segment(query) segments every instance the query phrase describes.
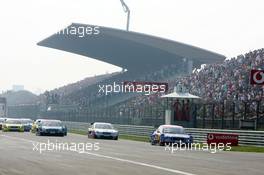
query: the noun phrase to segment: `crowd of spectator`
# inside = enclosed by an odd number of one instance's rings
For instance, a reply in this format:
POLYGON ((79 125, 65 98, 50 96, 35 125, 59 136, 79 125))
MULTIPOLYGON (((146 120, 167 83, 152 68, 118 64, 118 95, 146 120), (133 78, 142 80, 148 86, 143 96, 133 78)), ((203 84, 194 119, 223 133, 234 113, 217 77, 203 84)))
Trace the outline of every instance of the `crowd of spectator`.
POLYGON ((110 73, 112 74, 107 73, 102 75, 97 75, 90 77, 86 78, 75 83, 69 84, 59 88, 53 90, 49 93, 60 95, 58 96, 65 96, 75 92, 79 90, 81 90, 89 86, 97 83, 104 80, 109 78, 118 74, 118 72, 114 72, 116 73, 110 73))
MULTIPOLYGON (((256 108, 256 100, 264 99, 264 86, 254 85, 250 85, 249 81, 251 69, 264 69, 264 49, 260 49, 248 53, 244 55, 240 55, 235 58, 227 59, 223 63, 205 65, 199 70, 194 70, 192 74, 184 76, 182 76, 186 67, 173 64, 169 65, 165 65, 159 70, 151 70, 143 75, 143 74, 138 75, 132 72, 126 72, 113 76, 114 75, 103 76, 98 78, 108 80, 104 83, 108 82, 128 80, 133 81, 133 77, 135 77, 137 81, 150 81, 167 82, 169 85, 169 92, 173 91, 176 85, 181 84, 188 89, 190 93, 198 96, 207 103, 216 102, 225 102, 230 101, 239 105, 242 102, 252 101, 251 107, 256 108)), ((75 84, 58 89, 54 91, 62 96, 65 96, 64 101, 69 101, 66 103, 69 103, 86 107, 97 103, 101 105, 106 98, 98 93, 96 83, 97 85, 100 81, 96 78, 91 78, 86 81, 82 81, 75 84), (91 84, 94 84, 93 88, 90 87, 91 84)), ((139 94, 131 98, 126 101, 114 106, 117 111, 126 112, 124 111, 133 108, 137 111, 148 106, 160 106, 162 92, 149 95, 139 94)), ((111 105, 111 99, 113 95, 107 96, 107 105, 111 105)), ((123 94, 114 95, 121 98, 123 94)), ((243 107, 244 106, 238 106, 236 110, 243 107)))
MULTIPOLYGON (((199 70, 195 70, 191 75, 187 76, 179 76, 173 79, 162 79, 169 83, 169 92, 172 92, 177 84, 181 84, 187 88, 190 93, 198 96, 206 102, 211 103, 231 102, 236 104, 236 113, 240 109, 244 107, 244 102, 249 102, 251 108, 256 109, 257 103, 256 101, 264 99, 264 86, 250 84, 250 69, 257 69, 264 70, 264 49, 260 49, 244 54, 246 55, 240 55, 235 58, 227 59, 222 63, 205 65, 204 67, 199 70)), ((125 108, 128 106, 131 107, 140 108, 144 105, 155 105, 157 101, 160 101, 160 96, 164 94, 157 93, 148 96, 144 95, 140 95, 130 100, 125 104, 120 105, 125 108)))
POLYGON ((207 101, 222 101, 227 100, 240 101, 244 101, 259 100, 264 97, 264 86, 254 85, 250 85, 250 69, 264 69, 264 49, 260 49, 248 53, 244 55, 241 55, 236 58, 228 59, 223 62, 225 63, 207 65, 202 69, 200 71, 196 71, 191 75, 180 79, 179 82, 183 83, 188 89, 189 87, 190 92, 201 97, 207 101))

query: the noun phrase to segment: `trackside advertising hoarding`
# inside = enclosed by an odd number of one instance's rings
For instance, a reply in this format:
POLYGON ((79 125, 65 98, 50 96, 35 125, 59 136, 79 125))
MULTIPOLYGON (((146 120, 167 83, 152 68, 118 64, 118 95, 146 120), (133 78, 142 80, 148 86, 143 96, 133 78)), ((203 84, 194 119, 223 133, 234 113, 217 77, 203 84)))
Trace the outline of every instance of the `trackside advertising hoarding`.
POLYGON ((207 144, 216 144, 223 143, 225 145, 229 144, 231 146, 238 146, 238 136, 239 138, 238 134, 228 133, 208 133, 207 136, 207 144))
POLYGON ((251 70, 250 80, 250 84, 253 85, 264 85, 264 70, 251 70))

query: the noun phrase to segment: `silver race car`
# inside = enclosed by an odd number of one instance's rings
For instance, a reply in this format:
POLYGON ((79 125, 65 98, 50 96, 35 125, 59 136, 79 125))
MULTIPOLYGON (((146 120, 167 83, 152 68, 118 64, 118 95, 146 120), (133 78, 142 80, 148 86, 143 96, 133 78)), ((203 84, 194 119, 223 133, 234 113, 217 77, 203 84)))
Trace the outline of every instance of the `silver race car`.
POLYGON ((97 123, 92 123, 91 127, 88 130, 88 138, 106 138, 111 139, 118 140, 119 132, 115 129, 114 128, 111 123, 107 123, 95 122, 97 123))

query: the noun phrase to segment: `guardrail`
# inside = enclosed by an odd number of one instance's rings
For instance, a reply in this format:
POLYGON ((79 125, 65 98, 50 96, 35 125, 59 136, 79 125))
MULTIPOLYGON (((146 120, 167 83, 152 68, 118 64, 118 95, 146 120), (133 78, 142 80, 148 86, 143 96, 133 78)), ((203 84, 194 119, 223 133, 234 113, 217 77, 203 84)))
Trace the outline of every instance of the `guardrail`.
POLYGON ((264 146, 264 132, 262 131, 256 131, 238 130, 228 130, 214 129, 210 129, 192 128, 187 128, 186 131, 187 133, 191 134, 194 138, 196 142, 202 142, 202 143, 206 142, 207 138, 207 133, 234 133, 239 135, 239 145, 245 145, 260 146, 264 146))
MULTIPOLYGON (((118 125, 114 124, 114 127, 118 130, 120 134, 127 135, 145 136, 149 136, 155 129, 154 127, 150 126, 145 126, 127 125, 118 125)), ((76 122, 72 122, 64 121, 65 125, 67 126, 69 130, 75 130, 88 131, 89 126, 90 128, 90 123, 76 122)))
MULTIPOLYGON (((242 145, 263 146, 264 146, 264 131, 256 131, 236 130, 231 130, 211 129, 191 128, 186 128, 186 132, 194 137, 194 141, 197 142, 205 143, 207 139, 207 133, 212 133, 210 132, 216 133, 220 133, 218 132, 225 133, 235 133, 239 135, 239 144, 242 145)), ((115 128, 118 129, 120 134, 123 135, 127 135, 146 136, 150 136, 150 134, 157 128, 155 128, 151 126, 146 126, 126 125, 114 125, 115 128)), ((74 122, 65 122, 67 121, 63 122, 66 124, 69 130, 76 130, 87 131, 90 126, 90 123, 74 122)))

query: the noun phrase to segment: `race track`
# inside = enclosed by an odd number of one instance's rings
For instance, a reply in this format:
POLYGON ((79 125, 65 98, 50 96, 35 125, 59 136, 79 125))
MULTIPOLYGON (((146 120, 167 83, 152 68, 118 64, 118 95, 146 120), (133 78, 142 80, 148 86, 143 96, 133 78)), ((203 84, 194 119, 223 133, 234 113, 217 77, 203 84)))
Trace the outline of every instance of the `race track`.
POLYGON ((89 139, 85 136, 74 134, 70 134, 65 137, 37 136, 30 133, 17 133, 13 132, 5 133, 0 131, 0 175, 89 175, 174 175, 244 175, 261 175, 264 171, 264 154, 260 153, 219 152, 213 154, 209 152, 199 151, 177 151, 173 153, 165 151, 165 147, 156 146, 152 146, 148 143, 120 140, 116 141, 97 139, 99 140, 89 139), (100 150, 95 150, 83 152, 78 152, 70 150, 58 151, 45 151, 40 154, 39 150, 34 149, 37 143, 46 143, 49 141, 55 143, 98 143, 100 150))

